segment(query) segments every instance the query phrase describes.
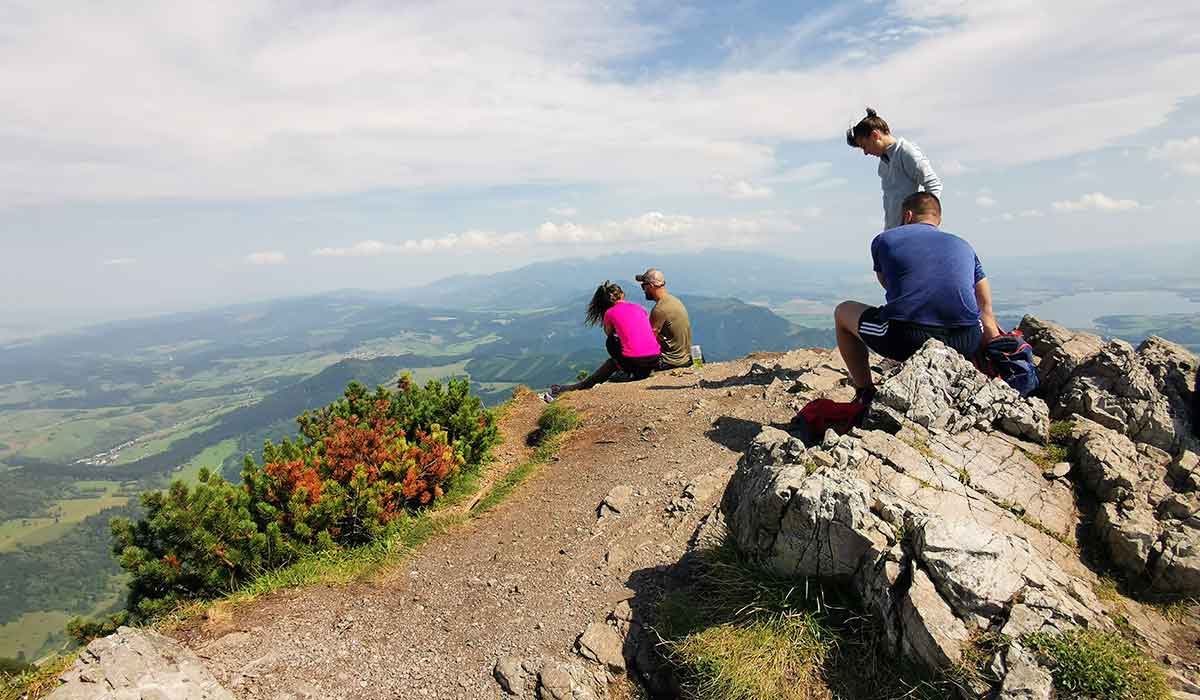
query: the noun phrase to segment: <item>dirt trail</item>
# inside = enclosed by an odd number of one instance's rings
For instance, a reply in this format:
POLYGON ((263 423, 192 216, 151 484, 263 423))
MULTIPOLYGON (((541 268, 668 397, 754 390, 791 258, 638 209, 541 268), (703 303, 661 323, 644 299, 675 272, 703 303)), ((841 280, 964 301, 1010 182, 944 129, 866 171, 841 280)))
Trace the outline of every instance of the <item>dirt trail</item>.
MULTIPOLYGON (((569 657, 576 638, 589 622, 599 620, 623 598, 648 604, 663 584, 664 572, 681 558, 700 518, 715 505, 742 449, 764 423, 787 421, 802 399, 824 392, 847 393, 833 367, 814 372, 818 382, 802 397, 766 388, 774 378, 770 373, 746 376, 755 360, 770 365, 780 359, 788 369, 835 363, 829 352, 800 350, 783 356, 767 355, 658 375, 641 382, 607 385, 561 398, 580 412, 585 423, 566 440, 558 456, 496 510, 434 539, 404 563, 369 582, 342 587, 312 587, 283 592, 179 630, 175 634, 205 659, 219 680, 241 698, 504 698, 491 673, 501 655, 569 657), (599 503, 618 484, 633 487, 635 497, 619 516, 596 517, 599 503), (693 484, 695 500, 680 498, 687 484, 693 484)), ((535 396, 523 395, 505 416, 497 475, 528 458, 527 437, 542 406, 535 396)))

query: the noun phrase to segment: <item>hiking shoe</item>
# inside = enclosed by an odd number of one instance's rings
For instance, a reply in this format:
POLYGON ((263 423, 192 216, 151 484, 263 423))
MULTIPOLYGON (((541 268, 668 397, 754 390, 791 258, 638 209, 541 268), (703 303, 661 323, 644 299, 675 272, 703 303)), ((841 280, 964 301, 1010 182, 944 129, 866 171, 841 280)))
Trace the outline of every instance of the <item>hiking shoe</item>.
POLYGON ((540 399, 547 403, 551 403, 557 398, 548 391, 542 393, 538 395, 540 399))

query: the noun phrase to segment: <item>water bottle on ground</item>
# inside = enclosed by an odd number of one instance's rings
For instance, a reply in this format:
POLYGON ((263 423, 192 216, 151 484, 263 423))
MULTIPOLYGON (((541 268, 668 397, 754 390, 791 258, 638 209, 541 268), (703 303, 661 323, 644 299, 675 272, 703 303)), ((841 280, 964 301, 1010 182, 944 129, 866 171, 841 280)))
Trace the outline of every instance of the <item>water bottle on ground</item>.
POLYGON ((699 367, 703 365, 703 358, 701 346, 697 344, 690 347, 690 352, 694 368, 695 367, 699 367))

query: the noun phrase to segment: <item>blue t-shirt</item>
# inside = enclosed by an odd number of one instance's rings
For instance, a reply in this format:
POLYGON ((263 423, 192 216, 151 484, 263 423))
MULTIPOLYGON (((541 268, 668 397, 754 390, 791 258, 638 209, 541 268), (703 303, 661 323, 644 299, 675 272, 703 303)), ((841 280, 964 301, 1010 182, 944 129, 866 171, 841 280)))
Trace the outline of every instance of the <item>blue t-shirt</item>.
POLYGON ((887 319, 940 327, 957 327, 974 325, 979 322, 980 314, 975 295, 975 283, 987 277, 970 243, 924 222, 889 229, 877 235, 871 243, 871 252, 875 271, 882 273, 886 288, 886 302, 881 315, 887 319))

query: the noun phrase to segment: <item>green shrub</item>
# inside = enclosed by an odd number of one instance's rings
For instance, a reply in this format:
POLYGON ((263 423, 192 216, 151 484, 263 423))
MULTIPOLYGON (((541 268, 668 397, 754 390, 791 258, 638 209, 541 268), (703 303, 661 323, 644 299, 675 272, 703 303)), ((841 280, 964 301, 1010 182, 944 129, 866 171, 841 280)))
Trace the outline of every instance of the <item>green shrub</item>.
POLYGON ((1074 630, 1062 633, 1036 633, 1025 636, 1023 641, 1051 671, 1056 688, 1068 697, 1080 700, 1168 700, 1171 696, 1162 670, 1133 644, 1119 634, 1089 630, 1074 630))
MULTIPOLYGON (((132 574, 127 602, 134 621, 156 618, 187 599, 227 594, 252 578, 285 565, 311 553, 374 541, 386 536, 405 515, 432 504, 450 489, 468 464, 473 471, 488 454, 499 438, 494 418, 468 390, 465 379, 417 387, 403 377, 396 393, 383 388, 370 393, 361 384, 351 383, 341 400, 298 418, 300 437, 264 446, 262 467, 247 456, 239 487, 204 469, 194 487, 177 481, 166 491, 143 494, 144 517, 136 522, 116 518, 111 527, 121 566, 132 574)), ((84 637, 103 624, 77 620, 73 626, 84 637)))
POLYGON ((68 635, 81 645, 85 645, 97 638, 115 633, 119 627, 128 623, 129 619, 129 611, 122 611, 113 615, 97 620, 91 620, 81 617, 74 617, 67 624, 66 630, 68 635))

